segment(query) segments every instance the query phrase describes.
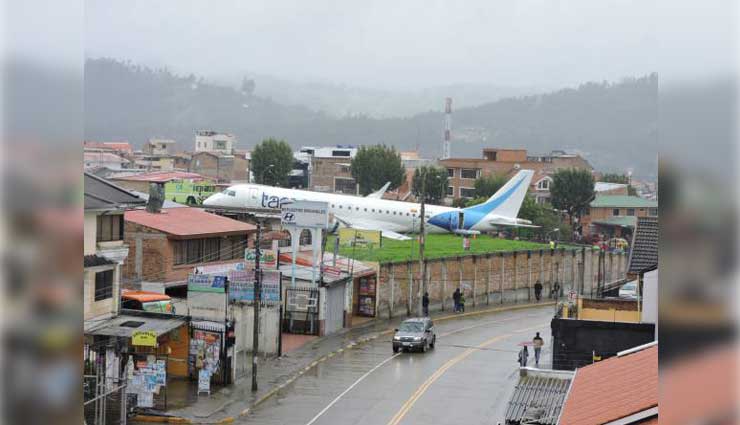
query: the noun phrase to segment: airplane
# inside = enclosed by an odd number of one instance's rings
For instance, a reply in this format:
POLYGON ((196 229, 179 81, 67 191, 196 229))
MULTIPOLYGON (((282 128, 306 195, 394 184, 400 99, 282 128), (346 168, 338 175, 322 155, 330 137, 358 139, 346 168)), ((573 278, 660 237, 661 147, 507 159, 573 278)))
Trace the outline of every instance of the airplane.
MULTIPOLYGON (((381 199, 389 184, 366 197, 283 188, 254 184, 238 184, 229 187, 219 193, 212 195, 203 202, 203 207, 274 209, 279 209, 281 205, 295 200, 318 201, 328 203, 331 224, 334 230, 340 226, 364 230, 380 230, 383 237, 399 240, 410 240, 404 233, 413 233, 419 230, 420 204, 381 199)), ((530 170, 521 170, 486 201, 480 204, 465 208, 459 208, 425 204, 425 233, 453 233, 461 235, 472 235, 495 230, 500 226, 513 227, 536 227, 530 221, 516 218, 530 184, 534 172, 530 170)))

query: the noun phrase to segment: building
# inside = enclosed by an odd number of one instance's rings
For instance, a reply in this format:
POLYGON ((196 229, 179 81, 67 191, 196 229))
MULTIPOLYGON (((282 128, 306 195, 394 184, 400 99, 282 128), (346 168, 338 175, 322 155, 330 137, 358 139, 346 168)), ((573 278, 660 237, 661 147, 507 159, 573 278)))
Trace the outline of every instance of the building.
POLYGON ((563 406, 558 425, 582 425, 631 424, 652 425, 658 423, 658 344, 654 342, 619 352, 616 356, 577 369, 563 406))
POLYGON ((648 200, 635 196, 613 195, 605 195, 597 194, 595 198, 590 204, 586 213, 581 219, 582 232, 584 236, 603 234, 607 239, 615 237, 631 238, 638 217, 658 217, 658 202, 654 200, 648 200))
POLYGON ((127 159, 109 151, 100 150, 96 151, 86 151, 83 154, 83 162, 85 170, 93 170, 101 168, 106 168, 112 170, 124 170, 132 168, 132 163, 127 159))
POLYGON ((189 166, 188 171, 199 174, 203 176, 214 180, 219 183, 246 182, 249 178, 249 161, 245 154, 228 154, 216 153, 208 151, 203 151, 192 154, 189 166))
POLYGON ((303 147, 300 151, 309 155, 311 162, 310 166, 309 189, 314 191, 340 193, 357 195, 359 188, 351 174, 351 162, 357 152, 356 148, 352 146, 344 146, 340 145, 335 147, 325 147, 321 148, 303 147))
POLYGON ((145 155, 156 156, 167 156, 173 154, 174 146, 176 142, 170 139, 164 139, 150 138, 144 145, 142 150, 145 155))
POLYGON ((196 132, 195 141, 195 152, 208 152, 227 155, 231 155, 234 151, 234 146, 236 142, 236 138, 232 134, 206 130, 196 132))
POLYGON ((417 201, 412 192, 413 186, 413 176, 416 169, 423 166, 430 166, 434 165, 434 161, 429 159, 420 158, 418 152, 414 151, 404 151, 399 153, 406 171, 406 175, 404 181, 398 187, 393 190, 388 190, 383 196, 384 199, 405 201, 417 201))
POLYGON ((545 203, 550 197, 550 185, 552 181, 552 176, 557 170, 574 168, 593 172, 592 166, 583 158, 579 155, 566 153, 562 151, 554 151, 546 155, 529 155, 526 149, 511 149, 485 148, 483 152, 482 158, 452 158, 440 160, 439 165, 447 168, 449 180, 446 202, 450 203, 457 198, 472 198, 474 194, 474 182, 478 177, 492 175, 503 176, 509 178, 521 169, 529 169, 535 171, 530 190, 538 203, 545 203))
POLYGON ((124 210, 143 205, 145 201, 122 188, 86 172, 84 178, 84 251, 83 318, 87 320, 116 315, 120 307, 120 288, 121 266, 128 254, 128 247, 124 242, 124 210))
MULTIPOLYGON (((161 290, 186 285, 188 276, 196 266, 206 266, 239 262, 244 259, 244 251, 248 244, 248 235, 256 229, 253 225, 205 212, 198 208, 169 208, 157 213, 152 213, 145 210, 128 211, 125 215, 125 231, 126 243, 129 247, 129 256, 123 267, 123 277, 133 285, 143 282, 158 283, 161 290)), ((151 289, 158 285, 153 285, 144 289, 151 289)))
POLYGON ((121 141, 117 142, 106 142, 88 141, 84 141, 83 144, 84 150, 86 151, 90 150, 95 151, 101 150, 119 154, 122 155, 129 155, 133 154, 133 149, 130 143, 121 141))
POLYGON ((204 177, 199 174, 195 173, 180 171, 157 171, 155 172, 149 172, 113 177, 111 178, 116 184, 129 190, 148 193, 150 183, 158 183, 165 184, 169 182, 180 180, 186 180, 197 181, 204 180, 204 177))

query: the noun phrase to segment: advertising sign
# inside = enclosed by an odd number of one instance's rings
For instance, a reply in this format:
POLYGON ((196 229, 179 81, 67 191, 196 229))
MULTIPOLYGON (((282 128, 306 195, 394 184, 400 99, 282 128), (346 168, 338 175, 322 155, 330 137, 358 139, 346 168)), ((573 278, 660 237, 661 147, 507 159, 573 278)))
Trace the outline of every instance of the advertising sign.
MULTIPOLYGON (((260 263, 260 267, 269 269, 277 267, 277 261, 278 261, 276 252, 270 249, 261 249, 260 263)), ((246 269, 254 269, 255 265, 256 255, 256 249, 247 248, 245 251, 245 257, 246 269)))
POLYGON ((198 393, 204 392, 210 394, 210 382, 211 374, 209 370, 203 369, 199 369, 198 388, 198 393))
MULTIPOLYGON (((230 285, 229 286, 229 298, 231 301, 254 302, 254 291, 255 273, 253 269, 246 271, 232 271, 229 276, 230 285)), ((279 271, 267 270, 262 270, 261 293, 261 300, 269 302, 280 302, 280 286, 281 274, 279 271)))
POLYGON ((281 224, 286 225, 310 228, 328 228, 328 202, 304 201, 294 201, 281 205, 281 224))
POLYGON ((188 291, 203 292, 212 292, 225 293, 225 283, 226 277, 207 274, 190 274, 188 277, 188 291))
POLYGON ((241 262, 236 263, 220 264, 199 266, 195 267, 194 271, 198 274, 204 274, 221 275, 226 276, 229 271, 236 270, 245 270, 245 263, 241 262))
POLYGON ((153 331, 134 331, 132 335, 132 345, 139 346, 145 346, 156 347, 157 343, 157 334, 153 331))
POLYGON ((382 246, 382 242, 381 231, 377 230, 363 230, 348 228, 339 228, 339 241, 340 245, 373 245, 378 247, 382 246))

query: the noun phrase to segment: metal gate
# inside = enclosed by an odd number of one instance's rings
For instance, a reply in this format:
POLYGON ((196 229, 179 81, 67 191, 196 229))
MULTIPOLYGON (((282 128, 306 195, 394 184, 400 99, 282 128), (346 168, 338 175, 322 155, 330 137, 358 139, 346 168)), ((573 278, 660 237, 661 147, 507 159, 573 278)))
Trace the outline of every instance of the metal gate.
POLYGON ((334 286, 326 288, 326 305, 325 328, 324 334, 327 335, 335 332, 343 328, 344 324, 345 287, 345 284, 339 284, 334 286))
POLYGON ((283 331, 290 333, 312 335, 319 335, 319 310, 320 294, 318 288, 300 287, 295 288, 286 288, 286 293, 284 310, 283 331))

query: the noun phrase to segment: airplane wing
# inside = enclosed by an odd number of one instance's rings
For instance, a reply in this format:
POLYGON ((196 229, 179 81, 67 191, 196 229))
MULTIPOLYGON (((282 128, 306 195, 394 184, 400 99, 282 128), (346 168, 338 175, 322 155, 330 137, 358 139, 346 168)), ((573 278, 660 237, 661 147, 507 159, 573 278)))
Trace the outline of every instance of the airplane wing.
POLYGON ((535 228, 540 228, 541 226, 531 224, 531 221, 517 218, 515 222, 510 219, 504 218, 494 219, 489 220, 489 224, 496 226, 512 227, 535 228))
POLYGON ((387 182, 385 185, 378 190, 372 193, 367 195, 366 198, 382 199, 382 197, 388 188, 391 182, 387 182))
POLYGON ((393 226, 388 223, 377 222, 372 220, 366 220, 348 219, 334 215, 335 219, 340 222, 346 227, 361 230, 378 230, 382 232, 382 237, 397 240, 409 240, 412 238, 392 230, 393 226))

